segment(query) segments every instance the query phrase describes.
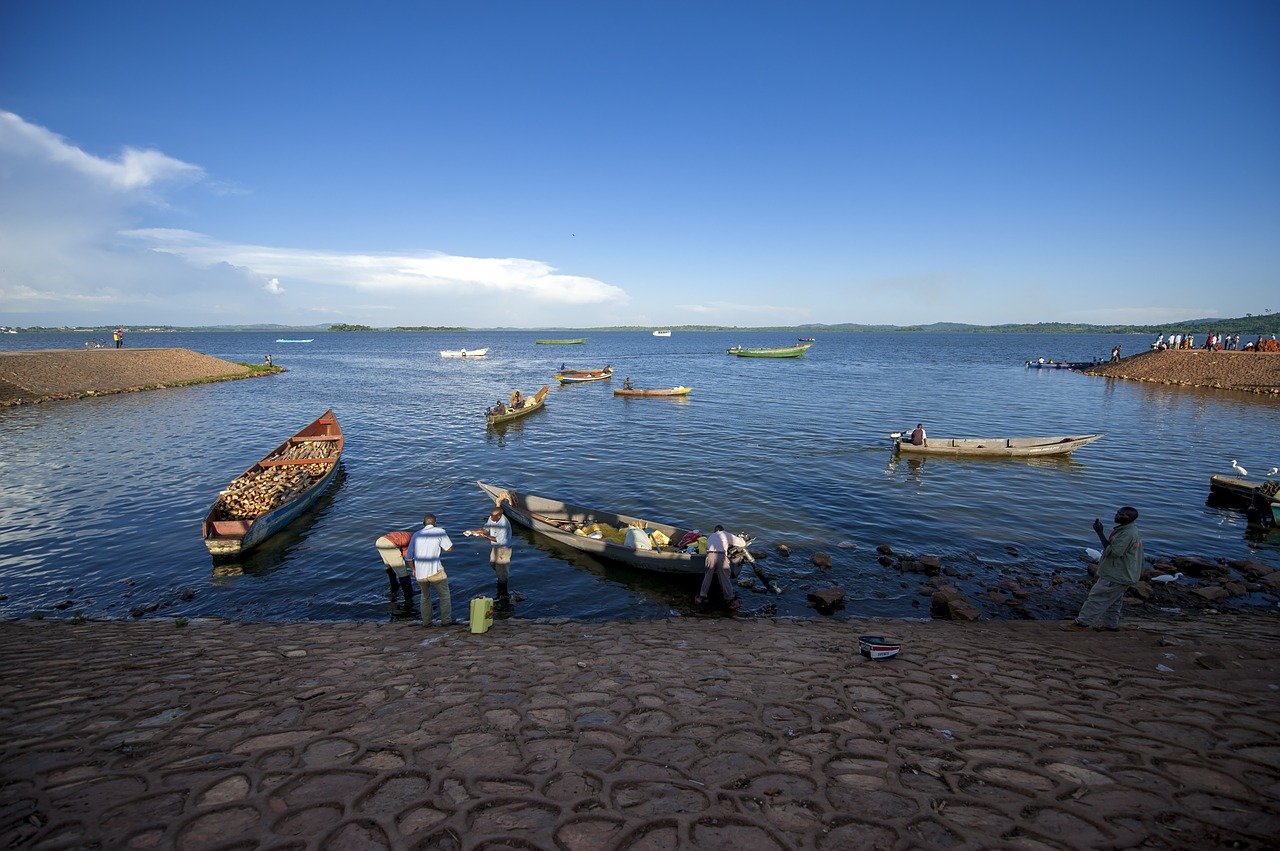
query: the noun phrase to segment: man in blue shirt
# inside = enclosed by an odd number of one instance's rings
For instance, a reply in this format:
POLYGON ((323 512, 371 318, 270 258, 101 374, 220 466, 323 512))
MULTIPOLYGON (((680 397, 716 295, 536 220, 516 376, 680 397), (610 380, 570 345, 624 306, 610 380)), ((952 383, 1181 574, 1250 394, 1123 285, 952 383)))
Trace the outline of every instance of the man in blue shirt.
POLYGON ((429 593, 429 588, 434 588, 439 599, 442 626, 452 625, 451 602, 447 576, 443 568, 441 554, 452 550, 453 544, 446 531, 435 526, 436 517, 427 513, 423 520, 423 528, 414 533, 409 542, 404 559, 412 569, 421 591, 420 609, 424 627, 432 625, 432 608, 429 593))
POLYGON ((471 530, 473 534, 484 538, 491 542, 490 563, 494 570, 497 578, 497 600, 502 601, 509 600, 508 582, 509 578, 509 568, 512 552, 512 534, 510 522, 505 516, 500 505, 495 505, 492 510, 482 529, 471 530))

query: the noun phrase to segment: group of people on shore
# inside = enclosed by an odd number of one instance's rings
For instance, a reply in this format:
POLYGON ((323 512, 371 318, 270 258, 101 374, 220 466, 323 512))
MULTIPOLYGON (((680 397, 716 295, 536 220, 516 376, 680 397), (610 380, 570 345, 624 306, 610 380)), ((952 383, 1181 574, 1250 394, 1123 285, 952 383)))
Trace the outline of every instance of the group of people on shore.
MULTIPOLYGON (((1280 352, 1280 343, 1274 334, 1267 340, 1260 335, 1253 341, 1246 341, 1242 347, 1240 334, 1214 334, 1207 335, 1199 348, 1212 351, 1241 351, 1280 352)), ((1167 339, 1163 333, 1151 345, 1152 351, 1162 351, 1170 349, 1197 349, 1194 334, 1170 334, 1167 339)))
MULTIPOLYGON (((403 594, 402 611, 412 613, 414 583, 420 587, 420 615, 424 626, 433 626, 433 610, 429 592, 434 589, 440 613, 439 624, 445 627, 454 624, 448 578, 443 565, 443 555, 452 551, 454 545, 445 529, 436 525, 436 516, 426 513, 421 529, 414 532, 403 530, 389 532, 377 538, 375 544, 385 566, 389 584, 390 601, 394 604, 403 594)), ((512 536, 510 523, 499 506, 495 505, 482 527, 465 531, 464 535, 481 537, 490 542, 489 562, 496 575, 496 597, 499 603, 509 603, 509 568, 512 552, 512 536)))

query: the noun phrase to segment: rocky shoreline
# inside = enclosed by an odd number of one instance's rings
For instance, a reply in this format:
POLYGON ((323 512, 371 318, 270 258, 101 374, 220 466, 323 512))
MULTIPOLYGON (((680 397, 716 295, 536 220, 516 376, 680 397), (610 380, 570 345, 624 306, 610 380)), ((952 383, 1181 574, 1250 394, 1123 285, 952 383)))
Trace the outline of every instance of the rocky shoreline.
POLYGON ((139 349, 38 350, 0 353, 0 407, 30 404, 250 378, 283 372, 280 366, 249 366, 224 360, 181 348, 139 349))
POLYGON ((1084 370, 1084 374, 1180 386, 1232 390, 1262 394, 1280 395, 1280 353, 1260 352, 1192 350, 1150 351, 1123 358, 1119 362, 1099 364, 1084 370))

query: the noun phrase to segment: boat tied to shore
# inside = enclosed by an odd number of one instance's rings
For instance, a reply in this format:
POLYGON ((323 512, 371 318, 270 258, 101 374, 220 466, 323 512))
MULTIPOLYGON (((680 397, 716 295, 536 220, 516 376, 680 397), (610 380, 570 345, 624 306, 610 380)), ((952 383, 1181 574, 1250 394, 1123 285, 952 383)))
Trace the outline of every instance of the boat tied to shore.
POLYGON ((805 342, 794 346, 759 348, 736 346, 727 349, 728 353, 747 358, 797 358, 803 355, 813 344, 805 342))
POLYGON ((1035 457, 1064 455, 1101 438, 1103 433, 1079 435, 1009 438, 937 438, 929 437, 923 445, 912 444, 902 431, 889 434, 894 451, 908 454, 977 457, 1035 457))
POLYGON ((500 403, 486 411, 486 424, 490 427, 504 424, 529 415, 542 408, 549 390, 549 385, 544 385, 531 397, 525 397, 518 391, 513 391, 507 404, 500 403))
POLYGON ((211 555, 218 557, 239 555, 260 544, 293 521, 311 506, 334 480, 343 448, 343 432, 331 408, 277 447, 234 480, 218 496, 204 518, 202 529, 204 544, 211 555))
POLYGON ((477 349, 443 350, 439 351, 442 358, 480 358, 485 357, 488 353, 488 347, 477 349))
POLYGON ((1280 527, 1280 481, 1273 479, 1257 482, 1241 477, 1214 474, 1210 478, 1210 502, 1244 509, 1250 521, 1261 526, 1280 527))
MULTIPOLYGON (((622 514, 575 505, 551 498, 478 481, 477 486, 487 494, 511 521, 571 548, 591 555, 659 573, 703 575, 705 566, 705 541, 701 532, 622 514)), ((749 560, 744 536, 737 536, 743 545, 730 552, 731 570, 735 576, 743 560, 749 560)))

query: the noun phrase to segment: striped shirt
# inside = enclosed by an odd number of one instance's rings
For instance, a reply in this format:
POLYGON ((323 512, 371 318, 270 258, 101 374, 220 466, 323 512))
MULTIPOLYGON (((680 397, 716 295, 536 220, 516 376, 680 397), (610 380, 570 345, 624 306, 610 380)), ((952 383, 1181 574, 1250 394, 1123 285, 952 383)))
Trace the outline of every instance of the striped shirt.
POLYGON ((442 570, 441 553, 451 550, 453 545, 445 530, 434 526, 425 526, 410 538, 405 560, 414 562, 415 578, 419 580, 427 579, 442 570))

